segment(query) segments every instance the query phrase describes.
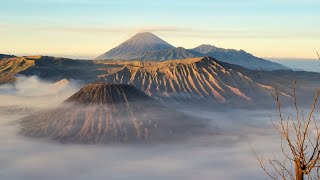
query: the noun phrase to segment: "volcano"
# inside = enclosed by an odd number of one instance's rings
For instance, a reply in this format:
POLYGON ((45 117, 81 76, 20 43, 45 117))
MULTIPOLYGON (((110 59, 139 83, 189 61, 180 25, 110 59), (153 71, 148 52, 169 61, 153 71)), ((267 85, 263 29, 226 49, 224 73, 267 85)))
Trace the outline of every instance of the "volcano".
POLYGON ((108 51, 94 59, 98 61, 105 60, 131 60, 129 61, 137 60, 160 61, 179 59, 184 59, 206 57, 212 57, 220 61, 241 66, 253 70, 265 70, 269 71, 276 70, 288 70, 290 69, 280 64, 263 59, 255 56, 243 50, 227 49, 216 47, 212 45, 204 44, 199 46, 192 49, 186 49, 182 47, 175 47, 162 39, 153 34, 148 32, 139 33, 124 42, 118 46, 108 51))
POLYGON ((96 58, 94 59, 97 60, 115 59, 128 60, 140 58, 144 53, 159 51, 174 49, 175 47, 153 34, 148 32, 143 32, 145 33, 139 33, 134 36, 121 44, 118 46, 103 54, 96 58))
MULTIPOLYGON (((154 98, 163 100, 167 102, 173 101, 182 103, 201 104, 207 103, 214 104, 232 104, 238 106, 253 104, 259 104, 263 103, 268 104, 274 102, 270 94, 273 90, 272 86, 260 83, 242 73, 244 68, 239 66, 227 64, 210 57, 196 58, 173 60, 160 62, 156 61, 147 61, 143 62, 139 61, 126 61, 123 67, 114 72, 101 76, 107 83, 120 83, 133 85, 154 98)), ((120 64, 118 60, 113 62, 108 62, 111 66, 113 63, 120 64)), ((285 97, 290 98, 289 94, 282 93, 285 97)))
POLYGON ((194 118, 168 108, 163 105, 134 87, 130 85, 98 83, 93 83, 84 87, 65 101, 55 109, 31 115, 18 121, 21 127, 21 134, 32 137, 45 137, 63 142, 88 143, 95 143, 100 144, 120 142, 140 142, 163 141, 183 138, 204 132, 206 128, 206 121, 194 118))

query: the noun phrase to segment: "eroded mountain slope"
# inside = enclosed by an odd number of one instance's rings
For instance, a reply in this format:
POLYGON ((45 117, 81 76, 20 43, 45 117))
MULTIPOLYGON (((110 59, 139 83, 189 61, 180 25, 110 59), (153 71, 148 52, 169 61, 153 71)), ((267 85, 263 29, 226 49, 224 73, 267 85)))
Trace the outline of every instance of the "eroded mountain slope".
POLYGON ((218 63, 218 61, 213 58, 206 57, 204 58, 197 58, 159 62, 147 61, 149 62, 131 61, 120 61, 108 62, 110 65, 114 63, 123 65, 123 68, 116 72, 109 74, 99 76, 108 82, 117 83, 131 84, 139 88, 150 95, 162 99, 175 100, 179 101, 184 100, 195 100, 203 102, 206 101, 210 102, 225 103, 253 102, 258 100, 266 98, 270 99, 270 95, 273 88, 256 82, 244 75, 240 72, 225 68, 218 63))

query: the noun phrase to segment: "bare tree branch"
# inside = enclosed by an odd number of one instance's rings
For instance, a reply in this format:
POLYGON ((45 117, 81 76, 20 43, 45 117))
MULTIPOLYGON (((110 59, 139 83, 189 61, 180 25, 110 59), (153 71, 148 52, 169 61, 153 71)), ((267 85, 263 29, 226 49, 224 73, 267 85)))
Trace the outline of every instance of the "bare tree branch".
POLYGON ((295 121, 290 121, 290 116, 285 121, 282 111, 282 107, 280 101, 280 93, 276 88, 274 98, 276 102, 277 106, 277 110, 279 114, 279 119, 278 124, 272 123, 273 127, 276 129, 280 136, 281 140, 281 150, 285 160, 281 162, 274 156, 272 160, 265 160, 259 157, 254 149, 250 145, 255 157, 258 161, 259 165, 268 176, 272 179, 289 179, 302 180, 306 177, 309 179, 319 179, 319 170, 320 166, 319 162, 320 158, 320 132, 314 115, 316 108, 317 103, 320 95, 320 91, 317 91, 313 101, 313 103, 307 119, 305 119, 304 111, 302 111, 300 118, 298 103, 297 104, 296 86, 296 82, 294 82, 293 87, 294 104, 296 113, 295 121), (295 165, 294 170, 290 169, 287 165, 288 160, 295 165), (286 152, 284 145, 286 145, 290 152, 286 152), (316 135, 313 135, 312 128, 314 128, 316 132, 316 135), (271 170, 268 170, 266 162, 269 164, 271 170), (313 127, 311 127, 313 123, 313 127))

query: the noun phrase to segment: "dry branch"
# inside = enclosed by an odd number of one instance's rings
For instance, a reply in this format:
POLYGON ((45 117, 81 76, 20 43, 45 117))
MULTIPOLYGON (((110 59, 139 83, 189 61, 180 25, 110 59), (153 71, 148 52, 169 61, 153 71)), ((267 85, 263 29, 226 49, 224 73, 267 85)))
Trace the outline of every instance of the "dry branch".
POLYGON ((284 161, 280 161, 275 158, 271 160, 266 161, 263 157, 259 157, 254 149, 252 148, 254 155, 263 171, 272 179, 283 179, 302 180, 306 178, 311 179, 320 179, 319 176, 320 138, 320 134, 314 114, 319 97, 320 91, 316 92, 311 109, 307 118, 306 119, 303 111, 299 114, 296 92, 296 84, 294 81, 293 91, 295 111, 296 111, 296 119, 291 121, 289 117, 285 119, 282 110, 279 91, 275 89, 275 99, 279 116, 279 120, 277 124, 273 123, 273 125, 280 135, 281 141, 281 147, 282 153, 285 159, 284 161), (290 170, 287 161, 294 165, 294 171, 290 170), (313 132, 313 127, 315 130, 315 135, 313 132), (285 151, 285 146, 289 150, 285 151))

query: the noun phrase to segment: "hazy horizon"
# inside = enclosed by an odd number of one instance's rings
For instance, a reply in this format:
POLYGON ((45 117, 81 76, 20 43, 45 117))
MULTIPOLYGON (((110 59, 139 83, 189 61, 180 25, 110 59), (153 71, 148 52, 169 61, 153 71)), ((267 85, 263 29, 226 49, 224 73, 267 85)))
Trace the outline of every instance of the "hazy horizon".
POLYGON ((259 0, 255 1, 249 0, 221 2, 216 0, 188 1, 173 1, 163 0, 155 2, 148 0, 142 0, 134 1, 130 0, 120 1, 85 0, 75 1, 67 0, 63 1, 57 0, 13 0, 0 2, 2 9, 0 13, 0 39, 6 43, 0 44, 1 53, 22 55, 35 54, 58 56, 87 59, 91 59, 118 45, 138 32, 152 32, 176 47, 192 48, 202 44, 210 44, 219 47, 234 49, 242 49, 259 57, 270 58, 314 58, 320 38, 320 26, 316 23, 320 16, 318 9, 320 2, 314 0, 302 1, 295 0, 291 1, 259 0))
MULTIPOLYGON (((274 62, 279 63, 290 68, 294 70, 298 70, 314 72, 320 72, 320 63, 318 59, 316 58, 278 58, 274 57, 270 58, 266 57, 261 57, 261 58, 274 62)), ((93 60, 93 58, 91 57, 86 57, 67 55, 62 55, 42 54, 13 54, 11 55, 22 56, 42 55, 45 56, 54 56, 66 58, 71 58, 83 60, 93 60)))

